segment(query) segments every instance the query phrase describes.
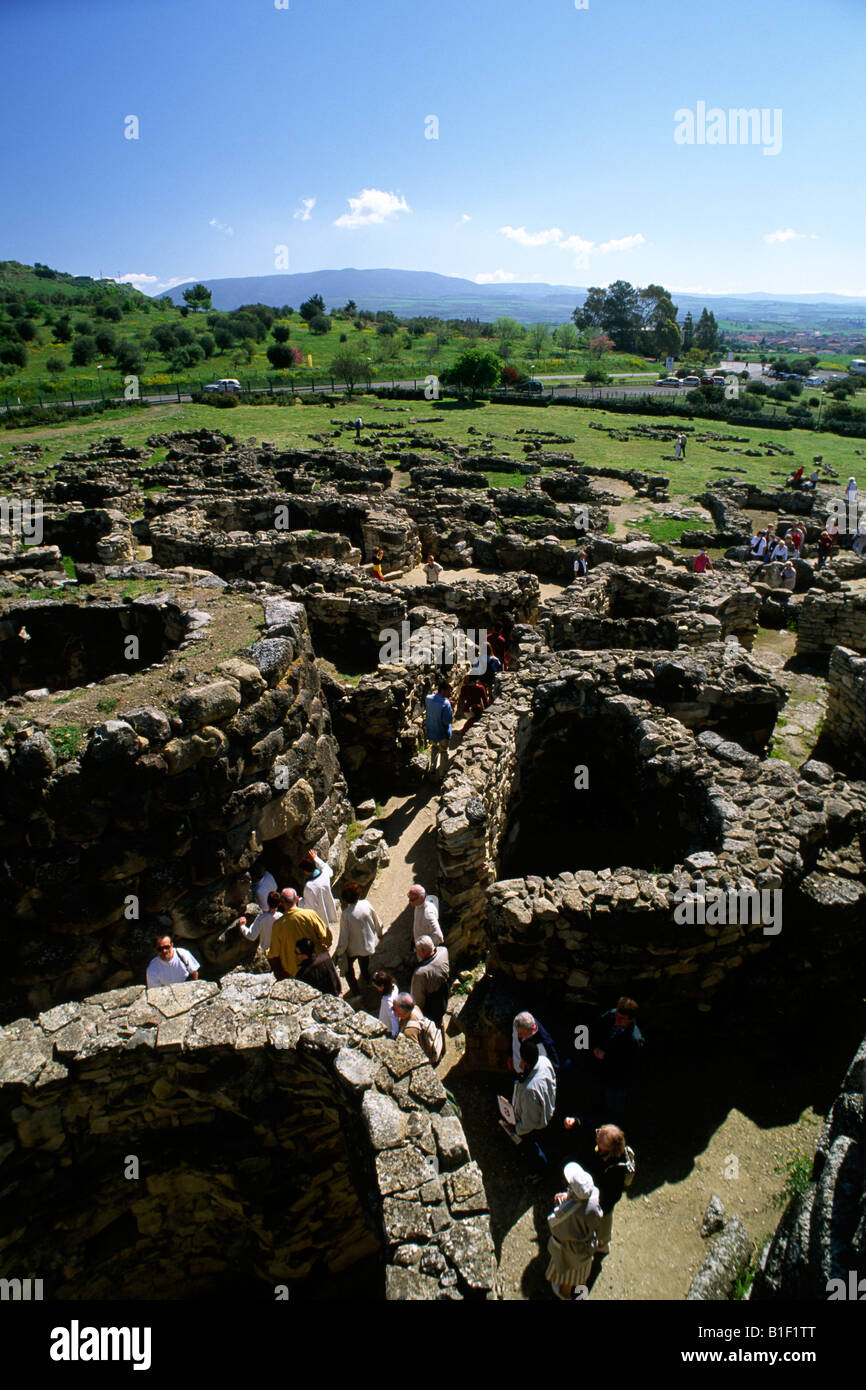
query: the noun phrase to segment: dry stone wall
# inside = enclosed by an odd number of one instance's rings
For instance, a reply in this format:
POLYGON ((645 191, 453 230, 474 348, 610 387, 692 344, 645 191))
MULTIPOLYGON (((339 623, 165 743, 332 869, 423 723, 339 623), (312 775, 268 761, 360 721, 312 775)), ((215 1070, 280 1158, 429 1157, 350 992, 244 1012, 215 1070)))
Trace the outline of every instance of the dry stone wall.
POLYGON ((830 659, 828 677, 828 699, 821 744, 829 744, 840 759, 858 776, 866 776, 866 660, 848 648, 840 646, 833 649, 830 659))
POLYGON ((482 1178, 440 1082, 415 1044, 388 1036, 379 1021, 298 981, 232 972, 218 984, 199 981, 151 991, 135 986, 55 1007, 34 1021, 20 1019, 0 1031, 0 1111, 4 1135, 0 1204, 10 1215, 1 1244, 4 1275, 35 1271, 49 1299, 186 1299, 209 1296, 272 1297, 279 1285, 293 1298, 484 1299, 496 1296, 496 1266, 482 1178))
POLYGON ((827 657, 836 646, 846 647, 858 653, 866 653, 866 595, 849 590, 836 593, 825 593, 812 590, 804 596, 798 612, 797 655, 805 657, 827 657))
POLYGON ((60 757, 44 733, 24 730, 8 736, 0 749, 0 829, 4 842, 4 1008, 35 1008, 142 978, 155 929, 169 930, 200 959, 206 975, 229 968, 250 951, 248 943, 221 941, 221 934, 250 898, 249 866, 264 841, 291 866, 311 844, 342 854, 341 832, 352 817, 302 607, 285 601, 269 603, 263 640, 214 668, 212 680, 181 692, 176 713, 155 706, 128 710, 90 730, 77 756, 60 757))

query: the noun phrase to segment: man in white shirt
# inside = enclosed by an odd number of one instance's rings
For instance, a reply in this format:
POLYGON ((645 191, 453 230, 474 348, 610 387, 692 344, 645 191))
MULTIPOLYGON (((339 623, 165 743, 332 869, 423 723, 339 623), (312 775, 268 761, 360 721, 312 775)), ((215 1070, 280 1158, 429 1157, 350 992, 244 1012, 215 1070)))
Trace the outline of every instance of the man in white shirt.
POLYGON ((162 934, 156 938, 154 943, 157 954, 147 967, 147 988, 151 989, 198 979, 199 963, 189 951, 181 948, 175 949, 170 935, 162 934))
POLYGON ((751 538, 750 554, 750 558, 759 559, 763 559, 767 546, 766 534, 763 532, 759 532, 751 538))
POLYGON ((548 1058, 540 1056, 537 1044, 532 1039, 522 1041, 520 1052, 523 1069, 522 1078, 515 1083, 512 1102, 515 1118, 513 1133, 522 1140, 520 1156, 539 1174, 547 1170, 548 1160, 539 1139, 552 1119, 556 1102, 556 1079, 554 1069, 548 1058))
POLYGON ((282 915, 280 908, 280 894, 275 890, 268 894, 267 905, 267 910, 258 914, 251 925, 247 926, 246 916, 241 916, 238 920, 237 924, 242 934, 250 941, 258 941, 263 951, 267 954, 270 948, 274 922, 282 915))
POLYGON ((334 871, 312 850, 304 856, 300 863, 300 873, 306 882, 300 900, 300 907, 314 911, 331 929, 335 937, 339 921, 339 913, 331 889, 334 871))
POLYGON ((267 910, 269 893, 277 891, 278 886, 274 877, 267 869, 263 861, 258 861, 253 867, 251 872, 253 897, 263 912, 267 910))
POLYGON ((416 947, 421 937, 430 937, 434 947, 444 945, 444 937, 440 926, 438 914, 438 902, 434 897, 428 896, 423 886, 416 884, 409 889, 408 900, 414 909, 413 924, 413 941, 416 947))
POLYGON ((435 584, 438 580, 438 576, 443 572, 443 566, 436 561, 432 555, 429 555, 423 568, 426 578, 427 584, 435 584))
POLYGON ((766 562, 780 562, 784 563, 788 557, 788 549, 786 543, 780 538, 775 543, 766 562))

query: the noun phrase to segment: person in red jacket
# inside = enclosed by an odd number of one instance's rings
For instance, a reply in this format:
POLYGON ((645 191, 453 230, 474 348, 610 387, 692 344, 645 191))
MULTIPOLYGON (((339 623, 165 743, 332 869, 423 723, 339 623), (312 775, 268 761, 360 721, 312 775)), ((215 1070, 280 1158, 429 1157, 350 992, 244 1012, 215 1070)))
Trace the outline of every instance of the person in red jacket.
POLYGON ((694 573, 714 572, 714 566, 707 552, 707 546, 702 546, 699 553, 695 558, 693 565, 693 569, 694 573))

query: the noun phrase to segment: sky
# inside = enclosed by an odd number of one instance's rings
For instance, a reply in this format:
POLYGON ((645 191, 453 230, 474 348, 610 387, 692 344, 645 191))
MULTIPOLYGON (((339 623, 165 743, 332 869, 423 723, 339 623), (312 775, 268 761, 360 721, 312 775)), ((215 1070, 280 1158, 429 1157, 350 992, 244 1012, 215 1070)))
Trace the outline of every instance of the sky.
POLYGON ((0 258, 43 263, 72 273, 125 279, 152 294, 188 280, 348 267, 429 270, 484 282, 529 281, 584 286, 622 279, 681 291, 866 294, 863 113, 866 12, 865 0, 790 0, 783 6, 740 0, 685 5, 666 0, 257 0, 1 0, 0 258))

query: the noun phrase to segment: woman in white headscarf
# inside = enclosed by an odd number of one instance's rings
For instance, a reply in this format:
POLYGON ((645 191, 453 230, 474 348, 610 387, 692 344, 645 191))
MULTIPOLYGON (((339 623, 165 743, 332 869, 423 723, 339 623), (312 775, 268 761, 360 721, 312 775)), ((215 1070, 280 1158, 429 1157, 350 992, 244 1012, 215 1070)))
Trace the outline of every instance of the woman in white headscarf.
POLYGON ((591 1271, 597 1231, 602 1218, 598 1191, 590 1174, 575 1162, 565 1165, 564 1176, 569 1190, 555 1195, 555 1210, 547 1217, 551 1234, 548 1244, 549 1263, 545 1276, 551 1285, 554 1296, 561 1301, 571 1301, 577 1289, 585 1290, 591 1271))

